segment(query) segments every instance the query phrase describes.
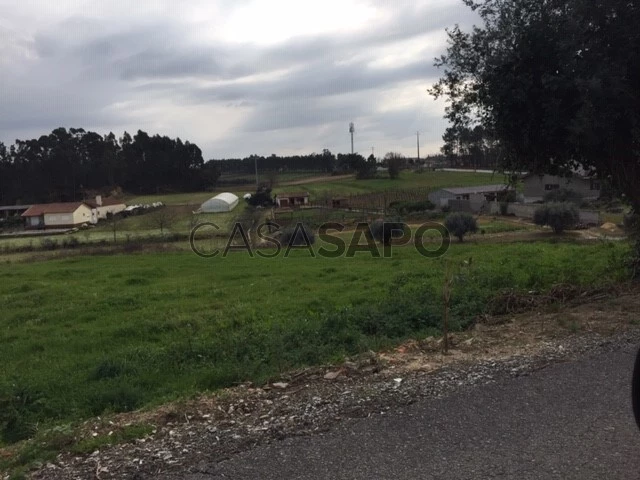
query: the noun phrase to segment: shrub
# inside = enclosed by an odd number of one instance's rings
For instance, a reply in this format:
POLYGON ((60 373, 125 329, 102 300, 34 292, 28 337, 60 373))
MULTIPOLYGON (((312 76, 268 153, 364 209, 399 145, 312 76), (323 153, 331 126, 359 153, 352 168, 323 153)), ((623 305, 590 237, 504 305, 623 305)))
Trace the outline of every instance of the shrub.
POLYGON ((456 212, 447 216, 445 220, 445 226, 452 235, 458 238, 461 243, 464 237, 467 233, 475 233, 478 229, 476 219, 471 214, 462 212, 456 212))
POLYGON ((386 245, 390 244, 392 239, 401 237, 400 231, 404 231, 404 225, 402 222, 387 220, 376 220, 371 226, 371 231, 374 239, 386 245))
POLYGON ((559 189, 553 190, 547 193, 544 197, 544 202, 567 202, 579 205, 582 203, 583 199, 582 195, 575 191, 565 188, 561 188, 559 189))
POLYGON ((429 210, 433 210, 435 208, 435 204, 428 200, 423 200, 419 201, 397 201, 390 203, 390 207, 398 211, 399 215, 404 215, 415 212, 421 212, 429 210))
POLYGON ((295 227, 289 227, 283 230, 280 239, 281 243, 285 246, 306 246, 314 244, 315 240, 314 232, 308 227, 302 223, 298 223, 295 227))
POLYGON ((70 249, 78 247, 80 243, 77 237, 70 237, 62 240, 62 247, 64 248, 68 248, 70 249))
POLYGON ((54 250, 58 247, 58 243, 55 239, 45 238, 41 240, 41 247, 46 250, 54 250))
POLYGON ((551 227, 556 234, 561 234, 564 230, 573 226, 579 222, 579 214, 577 208, 572 203, 550 203, 542 206, 535 211, 533 220, 536 225, 551 227))
POLYGON ((246 199, 247 203, 252 206, 259 206, 268 207, 274 205, 273 201, 271 188, 267 185, 261 184, 256 191, 250 198, 246 199))

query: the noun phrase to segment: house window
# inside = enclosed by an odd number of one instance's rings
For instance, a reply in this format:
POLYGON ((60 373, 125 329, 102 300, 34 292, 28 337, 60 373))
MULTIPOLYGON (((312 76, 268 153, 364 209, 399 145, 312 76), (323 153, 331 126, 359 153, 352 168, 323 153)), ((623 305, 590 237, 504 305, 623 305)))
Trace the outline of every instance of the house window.
POLYGON ((592 178, 590 186, 590 190, 600 190, 600 182, 597 180, 593 180, 592 178))
POLYGON ((556 190, 560 188, 560 185, 558 184, 545 184, 545 191, 549 191, 556 190))

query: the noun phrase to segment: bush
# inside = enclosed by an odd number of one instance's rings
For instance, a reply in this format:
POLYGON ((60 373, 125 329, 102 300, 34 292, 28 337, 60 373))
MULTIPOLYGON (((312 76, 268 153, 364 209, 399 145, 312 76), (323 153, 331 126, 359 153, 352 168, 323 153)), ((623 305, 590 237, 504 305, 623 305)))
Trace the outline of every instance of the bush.
POLYGON ((247 203, 252 206, 257 206, 268 207, 274 205, 271 188, 266 185, 261 184, 256 191, 250 198, 246 199, 247 203))
POLYGON ((371 226, 371 231, 374 239, 386 245, 390 244, 392 239, 401 237, 400 231, 404 231, 404 225, 402 222, 386 220, 376 220, 371 226))
POLYGON ((579 205, 583 202, 583 196, 579 193, 569 189, 565 188, 561 188, 559 189, 553 190, 547 193, 544 197, 544 202, 563 202, 561 203, 567 202, 579 205))
POLYGON ((575 226, 579 221, 579 214, 575 205, 570 203, 550 203, 542 206, 535 211, 533 220, 536 225, 551 227, 556 235, 561 233, 566 229, 575 226))
POLYGON ((315 243, 315 234, 311 229, 302 223, 298 223, 295 227, 289 227, 284 230, 280 236, 280 240, 283 245, 287 247, 296 246, 307 246, 315 243))
POLYGON ((435 204, 428 200, 422 200, 420 201, 396 201, 389 204, 390 207, 396 210, 400 215, 404 215, 415 212, 421 212, 435 209, 435 204))
POLYGON ((467 233, 475 233, 478 229, 476 219, 471 214, 462 212, 456 212, 447 216, 445 220, 445 226, 452 235, 458 238, 461 243, 464 237, 467 233))
POLYGON ((40 241, 42 249, 49 250, 54 250, 59 247, 58 246, 58 242, 56 240, 48 238, 45 238, 40 241))
POLYGON ((64 248, 68 248, 70 249, 78 247, 80 243, 77 237, 70 237, 62 240, 62 247, 64 248))

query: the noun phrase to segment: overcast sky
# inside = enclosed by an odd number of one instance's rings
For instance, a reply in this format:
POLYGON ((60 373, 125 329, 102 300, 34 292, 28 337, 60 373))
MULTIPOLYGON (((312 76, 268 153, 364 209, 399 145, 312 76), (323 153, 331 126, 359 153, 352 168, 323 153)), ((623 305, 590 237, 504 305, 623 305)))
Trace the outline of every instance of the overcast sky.
POLYGON ((101 133, 143 130, 192 141, 202 148, 205 159, 242 156, 321 152, 324 147, 335 153, 350 151, 349 122, 356 123, 355 150, 367 156, 373 145, 377 157, 391 150, 416 156, 416 131, 421 131, 421 154, 438 153, 446 123, 442 118, 445 104, 430 97, 427 90, 439 75, 432 62, 446 47, 445 28, 457 24, 470 26, 477 20, 461 0, 192 0, 181 2, 173 0, 0 0, 0 142, 37 137, 59 126, 86 128, 101 133))

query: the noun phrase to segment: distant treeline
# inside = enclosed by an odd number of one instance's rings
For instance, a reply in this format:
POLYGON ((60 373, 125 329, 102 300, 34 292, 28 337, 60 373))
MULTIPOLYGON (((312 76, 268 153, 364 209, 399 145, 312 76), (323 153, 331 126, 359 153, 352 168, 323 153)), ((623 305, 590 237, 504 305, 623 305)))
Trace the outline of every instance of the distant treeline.
POLYGON ((255 172, 256 162, 258 167, 259 171, 310 171, 330 173, 340 168, 349 169, 350 161, 346 158, 351 156, 341 154, 335 155, 325 148, 321 153, 312 153, 307 155, 279 156, 275 154, 268 156, 251 155, 245 158, 217 159, 212 160, 223 174, 247 174, 255 172))
POLYGON ((7 147, 0 142, 0 204, 67 201, 83 200, 86 192, 118 187, 125 191, 140 194, 168 191, 191 191, 205 189, 214 185, 220 174, 213 164, 205 164, 200 147, 190 142, 157 135, 152 136, 140 130, 133 137, 126 131, 119 139, 112 133, 103 136, 94 132, 73 128, 59 128, 37 139, 19 140, 7 147))

